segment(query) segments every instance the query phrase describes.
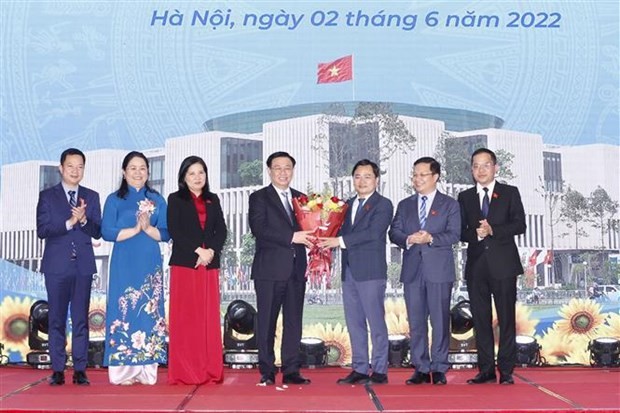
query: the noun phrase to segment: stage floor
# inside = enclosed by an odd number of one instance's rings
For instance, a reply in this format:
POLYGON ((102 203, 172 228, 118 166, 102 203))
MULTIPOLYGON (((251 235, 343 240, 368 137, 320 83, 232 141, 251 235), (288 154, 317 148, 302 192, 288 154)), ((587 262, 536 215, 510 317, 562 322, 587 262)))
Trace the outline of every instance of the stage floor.
MULTIPOLYGON (((91 382, 91 386, 77 386, 70 383, 59 387, 51 387, 46 383, 51 371, 22 367, 0 366, 0 410, 4 412, 158 412, 355 412, 532 412, 536 411, 555 412, 620 412, 620 368, 604 369, 584 367, 520 368, 515 371, 515 386, 505 386, 497 384, 469 385, 465 381, 477 373, 472 370, 450 370, 447 374, 448 386, 426 385, 408 386, 403 383, 413 372, 409 369, 390 369, 389 384, 370 386, 341 386, 334 382, 349 373, 348 369, 333 367, 303 370, 302 374, 313 380, 309 386, 282 386, 278 380, 278 385, 265 387, 256 385, 259 377, 257 370, 225 370, 225 383, 218 385, 194 386, 166 385, 166 369, 160 369, 158 385, 111 386, 108 382, 106 369, 91 369, 87 371, 91 382)), ((69 369, 66 374, 69 380, 72 373, 69 369)))

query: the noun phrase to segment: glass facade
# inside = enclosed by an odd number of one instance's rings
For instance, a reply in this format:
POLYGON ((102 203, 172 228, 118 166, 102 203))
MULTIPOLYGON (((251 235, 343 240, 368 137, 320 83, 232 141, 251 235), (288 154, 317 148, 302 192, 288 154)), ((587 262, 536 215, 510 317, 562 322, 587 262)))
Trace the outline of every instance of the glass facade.
POLYGON ((61 176, 59 171, 58 166, 45 166, 40 166, 39 183, 39 191, 44 190, 58 184, 61 182, 61 176))
POLYGON ((550 152, 543 152, 544 174, 545 190, 551 192, 562 192, 563 183, 561 161, 561 154, 550 152))
POLYGON ((149 158, 149 183, 152 189, 156 190, 161 194, 163 194, 163 191, 165 179, 165 166, 165 156, 156 156, 158 157, 149 158))
POLYGON ((258 161, 262 171, 262 142, 254 140, 225 137, 221 139, 221 177, 220 188, 232 188, 258 184, 262 184, 262 175, 255 177, 255 181, 251 182, 243 182, 239 169, 243 164, 254 161, 258 161))

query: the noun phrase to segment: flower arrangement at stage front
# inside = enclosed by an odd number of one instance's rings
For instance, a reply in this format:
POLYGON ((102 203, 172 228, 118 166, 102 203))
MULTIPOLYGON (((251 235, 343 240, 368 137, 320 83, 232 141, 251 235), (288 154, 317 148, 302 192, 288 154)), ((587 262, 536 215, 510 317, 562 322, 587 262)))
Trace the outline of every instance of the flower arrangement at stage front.
MULTIPOLYGON (((309 231, 314 231, 315 237, 332 237, 336 236, 344 221, 348 205, 337 197, 326 194, 313 194, 293 198, 293 206, 296 218, 302 230, 309 231)), ((318 247, 315 243, 309 252, 309 260, 306 273, 306 277, 311 281, 311 285, 320 285, 322 279, 331 273, 331 268, 332 254, 330 249, 318 247)))

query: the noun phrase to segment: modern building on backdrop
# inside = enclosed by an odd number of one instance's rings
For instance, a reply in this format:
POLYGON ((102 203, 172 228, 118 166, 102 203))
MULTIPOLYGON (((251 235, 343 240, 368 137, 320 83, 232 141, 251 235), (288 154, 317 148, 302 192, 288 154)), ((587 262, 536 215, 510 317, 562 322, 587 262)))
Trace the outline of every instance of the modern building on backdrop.
MULTIPOLYGON (((264 161, 270 153, 282 150, 291 153, 297 160, 293 185, 303 191, 322 191, 326 183, 340 194, 351 194, 350 166, 359 159, 374 154, 383 172, 380 188, 382 193, 396 203, 410 194, 410 177, 413 161, 422 156, 434 156, 444 160, 457 158, 467 168, 471 151, 482 146, 508 154, 511 185, 519 186, 527 216, 527 233, 517 239, 525 266, 539 264, 535 285, 568 284, 583 285, 586 280, 572 279, 574 264, 585 265, 580 254, 589 251, 604 251, 606 259, 617 256, 620 242, 617 215, 608 217, 602 229, 584 222, 578 229, 558 219, 560 214, 559 195, 568 187, 588 197, 598 187, 603 188, 614 202, 619 200, 619 173, 620 146, 600 144, 574 146, 547 146, 540 134, 503 129, 503 120, 494 116, 472 111, 394 103, 376 105, 395 117, 377 116, 361 122, 351 122, 360 102, 309 104, 227 115, 204 122, 204 132, 167 139, 163 148, 140 148, 150 160, 151 184, 165 196, 177 189, 177 174, 180 163, 188 155, 200 155, 208 165, 211 190, 220 196, 230 231, 234 250, 240 255, 243 235, 249 232, 247 216, 249 194, 268 182, 264 161), (389 118, 405 128, 400 132, 416 139, 414 145, 398 145, 381 125, 389 118), (262 173, 248 183, 241 171, 250 162, 259 162, 262 173)), ((0 258, 38 272, 44 244, 36 237, 36 205, 39 191, 59 182, 58 159, 26 161, 2 166, 1 186, 0 258)), ((102 204, 108 194, 117 189, 121 178, 121 162, 127 150, 100 149, 87 152, 86 170, 83 184, 99 192, 102 204)), ((105 291, 111 243, 98 240, 95 245, 98 267, 97 287, 105 291)), ((454 196, 472 183, 465 170, 457 182, 449 182, 442 176, 440 189, 454 196)), ((397 250, 390 245, 392 261, 400 259, 397 250)), ((167 254, 168 246, 162 246, 162 253, 167 254)), ((228 267, 228 273, 239 271, 228 267)))

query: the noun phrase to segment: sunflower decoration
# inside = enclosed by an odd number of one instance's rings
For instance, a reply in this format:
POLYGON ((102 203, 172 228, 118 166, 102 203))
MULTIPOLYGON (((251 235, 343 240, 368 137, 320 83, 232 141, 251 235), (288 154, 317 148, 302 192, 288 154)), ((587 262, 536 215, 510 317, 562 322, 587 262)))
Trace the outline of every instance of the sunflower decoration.
POLYGON ((385 319, 388 329, 388 333, 391 335, 404 335, 409 337, 409 329, 406 306, 403 299, 389 299, 385 301, 385 319))
POLYGON ((586 299, 582 299, 572 298, 568 304, 562 306, 558 313, 563 318, 555 323, 559 332, 568 335, 584 335, 589 339, 598 336, 598 330, 603 324, 605 317, 601 312, 601 305, 592 300, 586 299))
POLYGON ((587 336, 583 335, 574 335, 572 338, 572 350, 566 357, 566 362, 570 364, 590 365, 590 357, 589 344, 590 342, 587 336))
POLYGON ((618 313, 609 312, 607 317, 605 320, 605 324, 600 328, 600 332, 603 336, 608 337, 612 337, 620 340, 620 314, 618 313))
POLYGON ((96 296, 91 298, 89 311, 88 316, 89 339, 100 338, 105 338, 105 333, 106 325, 105 321, 106 311, 106 301, 104 296, 96 296))
MULTIPOLYGON (((517 301, 515 309, 515 319, 516 335, 534 336, 539 320, 530 318, 533 310, 517 301)), ((495 306, 494 304, 492 307, 492 323, 495 341, 495 346, 497 347, 499 343, 499 323, 495 306)))
POLYGON ((574 352, 575 342, 571 337, 561 333, 557 329, 555 325, 554 327, 550 328, 541 336, 536 337, 538 343, 541 347, 541 357, 545 359, 548 364, 559 364, 566 363, 566 359, 570 354, 574 352))
POLYGON ((28 343, 29 323, 29 318, 30 308, 35 301, 35 299, 28 297, 21 298, 17 297, 5 296, 1 304, 0 321, 2 328, 0 328, 0 340, 5 346, 5 351, 10 352, 18 352, 21 356, 21 360, 25 360, 27 354, 30 350, 28 343))
POLYGON ((328 350, 328 365, 346 365, 351 363, 352 352, 351 347, 350 340, 347 329, 340 322, 333 325, 329 323, 324 324, 320 323, 304 327, 303 337, 315 337, 323 340, 328 350))

